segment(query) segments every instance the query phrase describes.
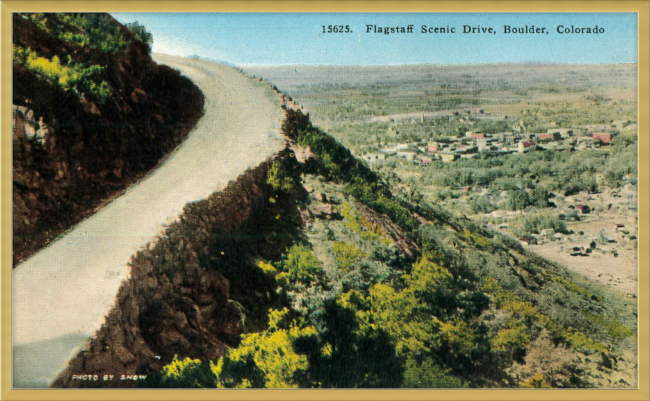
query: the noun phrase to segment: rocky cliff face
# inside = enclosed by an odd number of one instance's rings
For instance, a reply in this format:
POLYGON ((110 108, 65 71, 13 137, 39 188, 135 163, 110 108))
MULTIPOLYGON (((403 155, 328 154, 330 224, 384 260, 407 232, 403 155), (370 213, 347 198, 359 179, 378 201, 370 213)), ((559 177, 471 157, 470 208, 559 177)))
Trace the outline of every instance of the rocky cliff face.
POLYGON ((67 23, 61 15, 45 14, 39 21, 45 21, 40 26, 25 15, 13 14, 14 63, 13 74, 13 189, 14 264, 18 263, 77 222, 152 168, 184 138, 203 113, 203 95, 191 81, 169 67, 158 65, 152 61, 147 44, 138 41, 131 32, 107 15, 100 16, 104 24, 122 37, 126 44, 122 51, 109 51, 67 39, 66 33, 81 35, 79 28, 67 23), (77 92, 66 86, 66 80, 75 79, 90 71, 100 76, 105 90, 103 98, 77 92), (47 67, 53 65, 63 71, 81 71, 58 76, 59 71, 50 71, 39 67, 39 62, 47 67), (17 51, 32 56, 31 64, 16 57, 17 51))

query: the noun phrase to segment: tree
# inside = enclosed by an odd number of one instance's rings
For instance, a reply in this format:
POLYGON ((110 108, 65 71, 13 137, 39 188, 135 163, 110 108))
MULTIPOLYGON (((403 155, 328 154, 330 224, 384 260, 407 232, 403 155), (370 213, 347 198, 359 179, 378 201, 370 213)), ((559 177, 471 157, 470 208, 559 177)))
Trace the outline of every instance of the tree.
POLYGON ((149 51, 151 51, 151 46, 153 42, 153 35, 147 31, 145 27, 137 22, 139 21, 136 21, 132 23, 127 23, 125 26, 133 33, 136 39, 144 43, 148 46, 149 51))
POLYGON ((315 282, 320 282, 323 275, 322 264, 313 254, 309 248, 303 245, 292 246, 283 260, 275 264, 281 272, 277 277, 278 281, 293 284, 298 283, 302 283, 306 285, 310 285, 315 282))
POLYGON ((508 203, 509 209, 515 211, 520 210, 524 210, 527 206, 531 204, 530 195, 524 190, 515 190, 509 192, 508 203))
POLYGON ((538 207, 544 208, 548 205, 548 201, 550 194, 548 190, 542 186, 537 186, 532 190, 531 195, 531 202, 538 207))

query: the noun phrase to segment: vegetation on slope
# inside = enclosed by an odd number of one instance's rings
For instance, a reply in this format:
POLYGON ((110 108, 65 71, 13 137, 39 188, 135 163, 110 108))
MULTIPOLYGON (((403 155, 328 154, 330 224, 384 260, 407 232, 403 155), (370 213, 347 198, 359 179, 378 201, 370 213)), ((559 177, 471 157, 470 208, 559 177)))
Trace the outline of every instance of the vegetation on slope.
POLYGON ((150 57, 151 34, 137 23, 124 27, 107 14, 26 14, 14 13, 13 18, 13 94, 14 116, 13 155, 13 262, 18 263, 90 213, 105 200, 113 196, 152 168, 181 141, 202 114, 204 96, 191 81, 169 67, 156 65, 150 57))
POLYGON ((363 164, 353 159, 344 147, 312 126, 301 113, 288 110, 284 133, 317 155, 300 166, 303 176, 287 175, 281 167, 269 169, 268 183, 287 199, 289 195, 311 190, 310 198, 294 197, 293 201, 302 219, 302 234, 283 249, 279 258, 261 258, 256 274, 273 279, 283 304, 267 304, 270 324, 243 335, 241 348, 231 348, 215 359, 177 354, 171 364, 139 384, 144 387, 298 387, 315 388, 398 387, 600 387, 635 386, 636 378, 634 361, 622 359, 636 347, 636 324, 632 305, 625 304, 619 295, 591 282, 574 277, 563 268, 525 251, 518 243, 505 236, 488 233, 466 219, 454 217, 432 205, 394 197, 383 182, 363 164), (407 241, 415 241, 410 255, 397 246, 407 241), (371 196, 349 188, 370 187, 377 189, 371 196), (283 363, 278 363, 278 355, 287 356, 283 363), (398 222, 399 231, 389 227, 398 222), (556 356, 549 360, 542 352, 556 356))

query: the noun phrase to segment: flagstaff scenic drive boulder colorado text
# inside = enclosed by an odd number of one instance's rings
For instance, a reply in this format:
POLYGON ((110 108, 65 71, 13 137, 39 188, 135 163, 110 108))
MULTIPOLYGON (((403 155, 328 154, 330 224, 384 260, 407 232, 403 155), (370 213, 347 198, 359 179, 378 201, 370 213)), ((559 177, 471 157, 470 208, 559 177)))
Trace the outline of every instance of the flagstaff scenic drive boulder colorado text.
MULTIPOLYGON (((577 34, 601 34, 605 33, 606 29, 597 25, 590 27, 577 26, 572 24, 559 24, 550 29, 546 26, 530 25, 503 25, 499 28, 476 25, 464 25, 459 26, 441 25, 420 25, 419 29, 413 24, 404 25, 386 26, 374 24, 366 24, 362 32, 368 34, 381 34, 385 35, 398 34, 411 34, 415 33, 428 34, 490 34, 495 35, 499 33, 511 35, 547 35, 550 33, 566 35, 577 34)), ((323 34, 334 33, 353 33, 357 30, 352 25, 321 25, 323 34)))

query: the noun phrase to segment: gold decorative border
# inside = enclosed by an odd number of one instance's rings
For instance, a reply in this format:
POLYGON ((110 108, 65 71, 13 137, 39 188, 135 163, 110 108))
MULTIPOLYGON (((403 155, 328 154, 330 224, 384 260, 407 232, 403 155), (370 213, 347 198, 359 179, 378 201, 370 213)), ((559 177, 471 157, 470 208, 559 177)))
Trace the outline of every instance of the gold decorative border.
POLYGON ((639 1, 384 1, 120 1, 1 1, 1 133, 0 143, 1 209, 1 303, 1 366, 0 396, 2 400, 115 400, 171 400, 186 399, 205 400, 224 399, 247 400, 320 400, 333 399, 340 400, 391 399, 414 400, 505 400, 509 399, 546 400, 650 400, 650 319, 650 234, 650 34, 650 0, 639 1), (639 390, 521 390, 517 389, 503 390, 490 389, 472 390, 218 390, 57 390, 11 390, 11 278, 12 192, 11 113, 11 34, 11 12, 152 12, 160 12, 476 12, 636 12, 638 16, 638 57, 639 195, 639 260, 638 290, 639 314, 639 390))

